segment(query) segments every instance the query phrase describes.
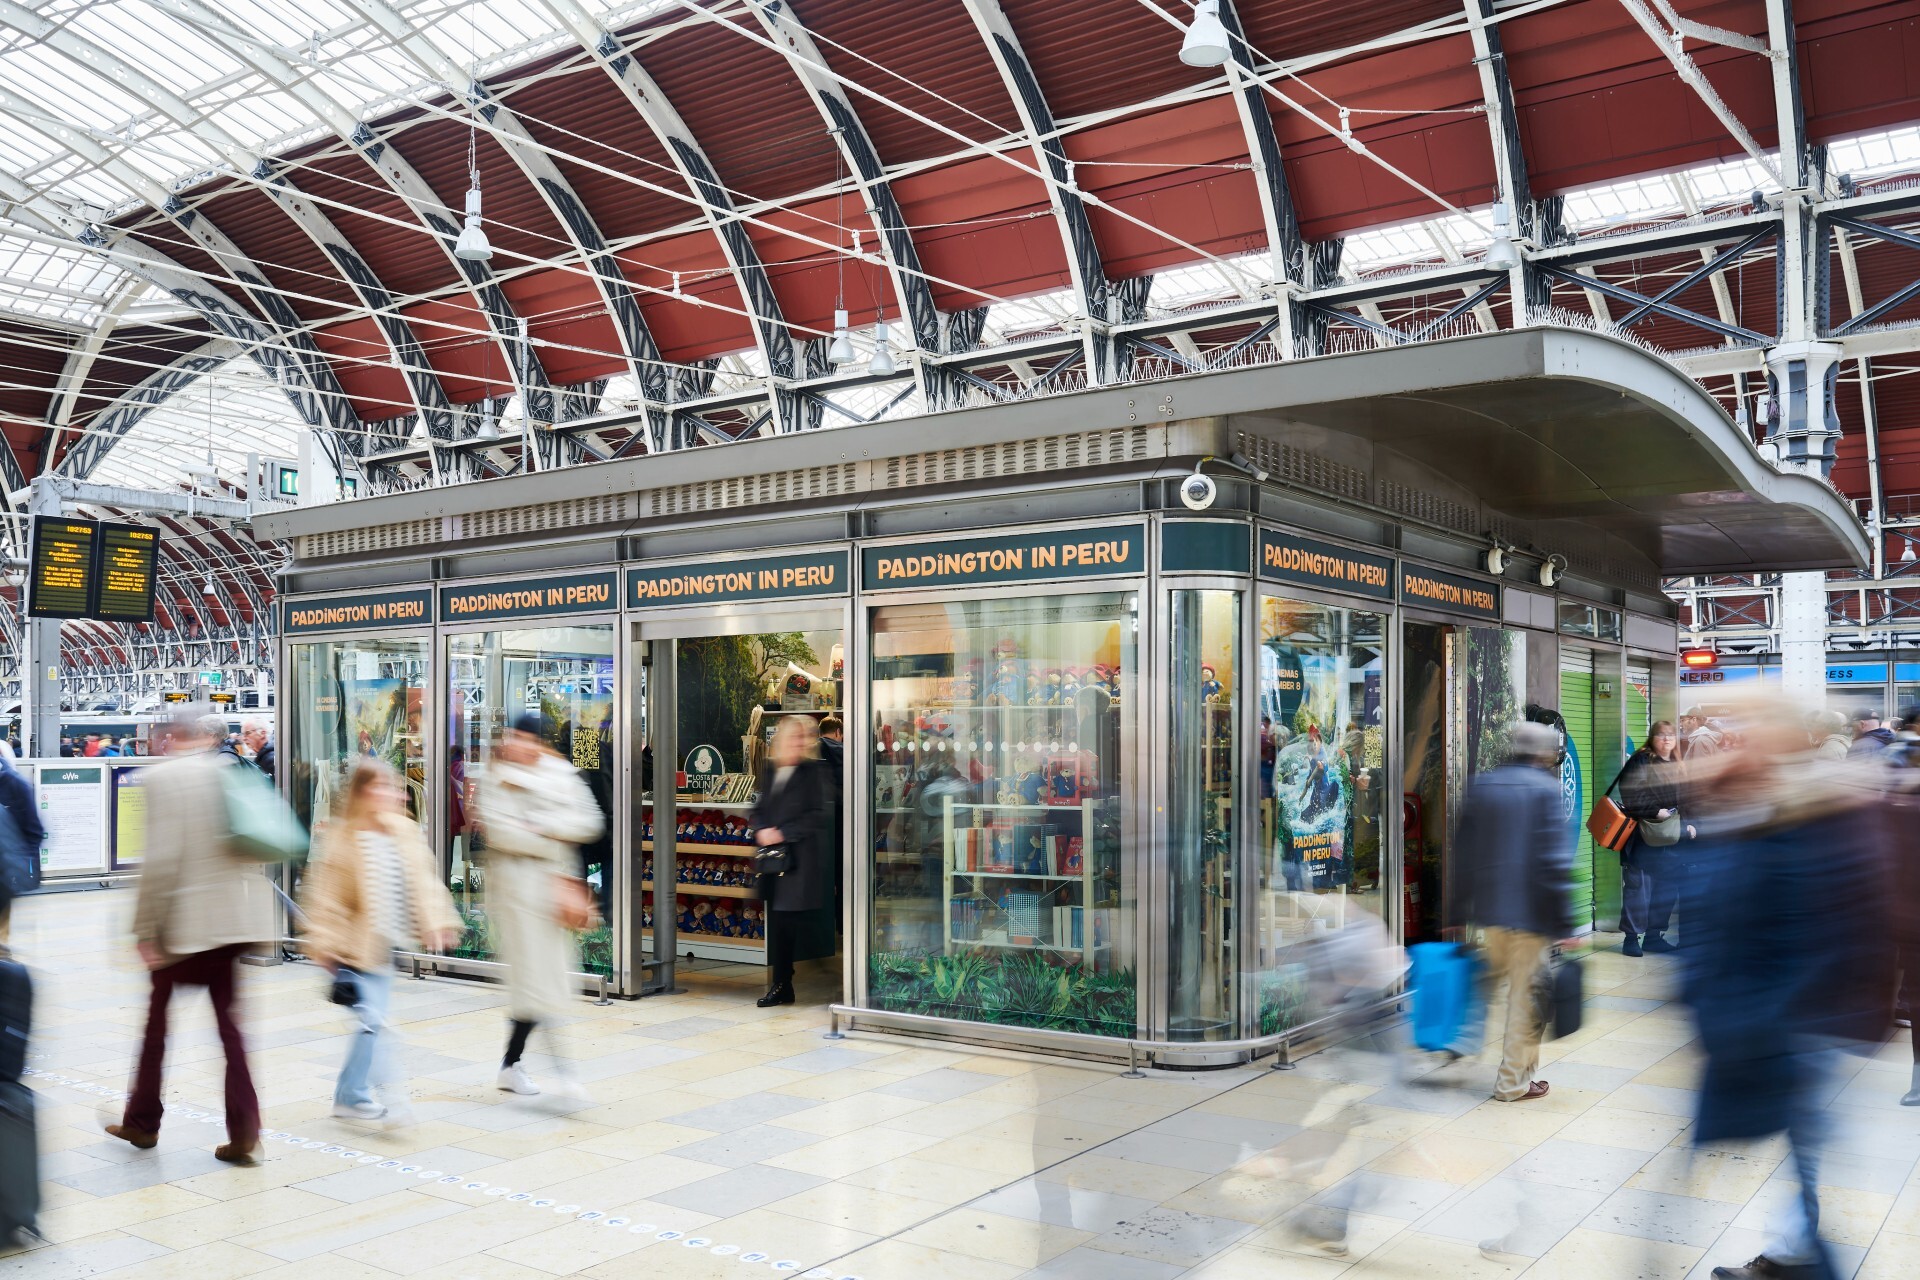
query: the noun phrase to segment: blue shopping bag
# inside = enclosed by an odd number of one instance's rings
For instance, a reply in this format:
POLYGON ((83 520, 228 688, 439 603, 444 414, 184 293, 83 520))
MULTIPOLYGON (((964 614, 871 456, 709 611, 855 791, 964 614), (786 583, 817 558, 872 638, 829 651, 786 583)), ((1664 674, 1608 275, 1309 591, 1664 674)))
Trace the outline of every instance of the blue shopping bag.
POLYGON ((1419 943, 1408 948, 1410 965, 1409 982, 1412 995, 1413 1038, 1419 1049, 1432 1052, 1446 1051, 1464 1056, 1477 1052, 1481 1045, 1485 1012, 1481 995, 1480 962, 1478 954, 1456 943, 1419 943))

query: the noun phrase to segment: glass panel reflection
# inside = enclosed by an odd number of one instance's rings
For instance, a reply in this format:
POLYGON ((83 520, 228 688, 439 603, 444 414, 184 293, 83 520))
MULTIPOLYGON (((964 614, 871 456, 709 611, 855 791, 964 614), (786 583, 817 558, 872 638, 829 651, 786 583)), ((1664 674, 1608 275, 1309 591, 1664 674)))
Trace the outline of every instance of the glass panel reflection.
POLYGON ((486 907, 487 864, 484 831, 468 820, 491 749, 501 730, 518 715, 534 711, 540 715, 542 738, 580 773, 603 816, 602 835, 580 848, 581 874, 600 901, 601 921, 581 938, 581 971, 611 976, 612 833, 611 818, 615 760, 612 724, 614 693, 612 624, 517 629, 456 635, 447 638, 449 731, 447 813, 449 883, 467 928, 459 946, 449 953, 463 958, 493 959, 494 949, 486 907))
POLYGON ((872 816, 874 870, 868 998, 879 1009, 1120 1037, 1135 1035, 1137 998, 1133 947, 1136 897, 1122 763, 1135 698, 1137 598, 1125 592, 881 608, 873 612, 872 816))
POLYGON ((1168 785, 1169 1037, 1175 1040, 1209 1040, 1234 1038, 1240 965, 1233 953, 1236 938, 1234 869, 1237 736, 1234 693, 1237 683, 1240 595, 1231 591, 1178 591, 1171 593, 1171 755, 1168 785))
POLYGON ((326 820, 355 760, 369 755, 386 761, 406 779, 410 812, 417 818, 424 813, 425 781, 423 712, 430 642, 423 636, 376 636, 354 639, 294 644, 290 651, 294 672, 285 687, 299 692, 286 704, 286 774, 290 804, 307 827, 326 820))

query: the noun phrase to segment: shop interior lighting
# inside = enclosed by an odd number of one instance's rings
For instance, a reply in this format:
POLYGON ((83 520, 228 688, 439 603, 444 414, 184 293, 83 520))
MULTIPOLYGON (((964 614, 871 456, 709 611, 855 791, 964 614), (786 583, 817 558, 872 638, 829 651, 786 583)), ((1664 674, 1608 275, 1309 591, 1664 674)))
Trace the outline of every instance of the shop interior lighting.
POLYGON ((1230 54, 1228 33, 1219 15, 1218 0, 1198 0, 1193 18, 1187 29, 1179 55, 1182 62, 1190 66, 1208 68, 1218 68, 1228 61, 1230 54))
POLYGON ((1511 218, 1505 201, 1496 201, 1492 207, 1493 233, 1483 260, 1485 265, 1492 269, 1506 271, 1519 265, 1519 256, 1512 238, 1511 218))
POLYGON ((875 338, 874 352, 868 364, 868 373, 878 376, 889 376, 895 373, 897 366, 890 349, 888 324, 884 320, 876 322, 874 334, 875 338))

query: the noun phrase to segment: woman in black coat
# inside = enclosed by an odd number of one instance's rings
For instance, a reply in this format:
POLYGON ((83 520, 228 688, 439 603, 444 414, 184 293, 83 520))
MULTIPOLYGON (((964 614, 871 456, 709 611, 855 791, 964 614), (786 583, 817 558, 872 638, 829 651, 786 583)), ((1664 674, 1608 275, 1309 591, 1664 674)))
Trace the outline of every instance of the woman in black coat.
POLYGON ((818 912, 833 905, 836 850, 834 846, 834 776, 820 756, 817 728, 810 717, 795 715, 782 718, 775 731, 750 820, 757 846, 786 845, 792 853, 793 869, 781 875, 761 877, 759 888, 767 909, 766 929, 771 988, 757 1003, 761 1007, 795 1002, 792 984, 795 947, 804 912, 818 912))
POLYGON ((1670 952, 1676 948, 1662 936, 1670 924, 1683 876, 1674 846, 1692 833, 1682 817, 1682 766, 1677 758, 1677 736, 1672 722, 1662 720, 1652 725, 1647 744, 1633 754, 1619 780, 1620 809, 1638 824, 1621 856, 1623 954, 1638 957, 1645 951, 1670 952))

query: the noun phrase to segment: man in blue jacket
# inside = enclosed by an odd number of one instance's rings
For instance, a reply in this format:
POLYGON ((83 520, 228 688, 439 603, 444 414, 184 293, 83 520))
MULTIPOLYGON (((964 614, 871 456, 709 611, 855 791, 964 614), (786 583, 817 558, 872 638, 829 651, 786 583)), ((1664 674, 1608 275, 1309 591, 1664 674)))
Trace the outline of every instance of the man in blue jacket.
POLYGON ((1456 835, 1457 867, 1446 901, 1445 921, 1450 928, 1480 927, 1492 980, 1506 979, 1508 993, 1503 1052, 1493 1096, 1500 1101, 1532 1100, 1548 1094, 1548 1082, 1533 1079, 1543 1030, 1533 993, 1550 946, 1572 932, 1571 840, 1558 773, 1563 750, 1558 733, 1547 725, 1524 721, 1513 727, 1508 762, 1473 780, 1466 794, 1456 835))

